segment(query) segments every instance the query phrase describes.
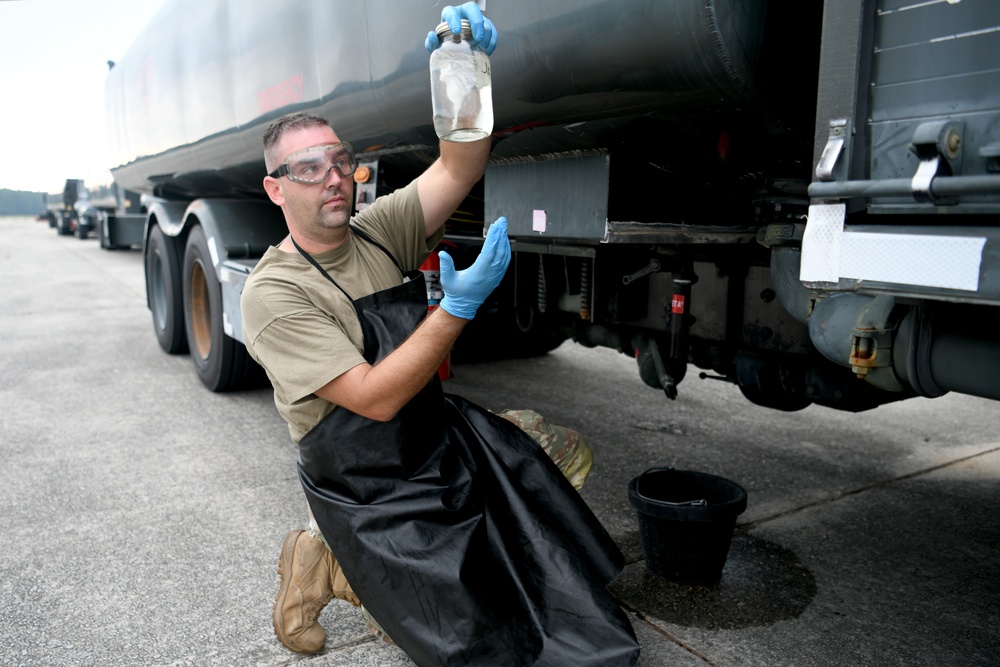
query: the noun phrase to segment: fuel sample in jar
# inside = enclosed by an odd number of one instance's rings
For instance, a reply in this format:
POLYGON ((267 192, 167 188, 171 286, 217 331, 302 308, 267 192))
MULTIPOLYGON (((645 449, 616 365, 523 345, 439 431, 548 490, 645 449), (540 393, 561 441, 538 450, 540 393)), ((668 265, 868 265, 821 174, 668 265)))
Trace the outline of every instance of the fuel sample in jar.
POLYGON ((492 133, 494 120, 492 103, 490 61, 489 56, 472 39, 469 21, 463 18, 460 35, 453 34, 447 23, 441 23, 435 31, 441 41, 441 46, 433 51, 430 57, 430 69, 434 127, 437 134, 442 140, 456 142, 469 142, 485 138, 492 133))

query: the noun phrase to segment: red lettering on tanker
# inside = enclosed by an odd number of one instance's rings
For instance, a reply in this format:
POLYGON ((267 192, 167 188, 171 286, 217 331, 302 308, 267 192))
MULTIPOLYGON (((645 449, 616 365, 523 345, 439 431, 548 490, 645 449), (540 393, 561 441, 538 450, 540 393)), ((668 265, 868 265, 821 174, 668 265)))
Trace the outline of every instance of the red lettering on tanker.
POLYGON ((303 74, 299 73, 287 79, 262 90, 257 93, 258 109, 259 113, 263 114, 278 108, 301 101, 303 96, 303 74))

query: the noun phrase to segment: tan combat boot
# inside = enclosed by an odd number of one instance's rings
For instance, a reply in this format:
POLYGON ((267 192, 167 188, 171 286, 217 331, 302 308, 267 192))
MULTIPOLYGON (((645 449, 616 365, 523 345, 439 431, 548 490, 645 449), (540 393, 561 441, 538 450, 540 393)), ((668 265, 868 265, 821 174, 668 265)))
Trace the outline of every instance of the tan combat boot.
POLYGON ((325 631, 317 621, 319 614, 334 595, 332 586, 334 565, 333 555, 321 539, 311 537, 307 531, 293 529, 284 540, 279 561, 280 586, 273 609, 273 623, 278 640, 287 648, 298 653, 315 653, 323 648, 326 638, 325 631))

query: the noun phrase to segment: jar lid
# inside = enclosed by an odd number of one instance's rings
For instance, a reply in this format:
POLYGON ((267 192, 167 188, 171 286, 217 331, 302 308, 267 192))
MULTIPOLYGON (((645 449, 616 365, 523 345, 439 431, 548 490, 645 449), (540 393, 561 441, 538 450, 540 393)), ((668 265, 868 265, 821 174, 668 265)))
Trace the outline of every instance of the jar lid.
MULTIPOLYGON (((447 22, 442 22, 437 27, 435 31, 439 38, 443 41, 447 38, 453 37, 453 34, 447 22)), ((461 36, 468 41, 472 39, 471 27, 469 21, 466 19, 461 19, 461 36)))

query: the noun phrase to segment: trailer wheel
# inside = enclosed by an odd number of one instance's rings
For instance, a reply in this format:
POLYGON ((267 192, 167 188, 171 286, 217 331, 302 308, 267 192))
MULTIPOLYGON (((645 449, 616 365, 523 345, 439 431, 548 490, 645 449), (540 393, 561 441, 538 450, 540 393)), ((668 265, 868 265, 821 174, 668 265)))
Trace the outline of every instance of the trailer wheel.
POLYGON ((186 335, 195 371, 202 382, 211 391, 220 392, 240 388, 258 375, 259 366, 251 359, 242 343, 225 334, 223 327, 223 305, 221 287, 216 276, 204 231, 199 225, 191 229, 187 242, 184 256, 183 277, 184 310, 186 335))
POLYGON ((804 409, 813 403, 806 392, 806 370, 803 361, 794 358, 778 359, 761 354, 747 351, 739 351, 736 355, 734 364, 738 386, 742 394, 752 403, 780 411, 792 412, 804 409))
POLYGON ((182 298, 181 264, 177 244, 165 236, 158 225, 153 225, 147 243, 145 263, 147 298, 152 315, 154 330, 161 348, 169 354, 179 354, 187 351, 187 342, 184 329, 184 310, 182 298))
MULTIPOLYGON (((523 304, 515 309, 515 283, 513 270, 509 270, 501 283, 479 308, 475 317, 464 330, 452 349, 451 362, 456 365, 541 356, 555 349, 569 337, 561 327, 556 316, 541 314, 535 306, 523 304)), ((458 268, 464 268, 472 264, 479 252, 479 246, 473 246, 459 254, 455 261, 458 268)))
POLYGON ((475 319, 464 330, 453 348, 451 360, 456 365, 541 356, 555 349, 569 337, 557 327, 554 320, 541 316, 536 310, 528 308, 519 313, 508 303, 491 298, 480 307, 475 319))

